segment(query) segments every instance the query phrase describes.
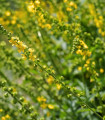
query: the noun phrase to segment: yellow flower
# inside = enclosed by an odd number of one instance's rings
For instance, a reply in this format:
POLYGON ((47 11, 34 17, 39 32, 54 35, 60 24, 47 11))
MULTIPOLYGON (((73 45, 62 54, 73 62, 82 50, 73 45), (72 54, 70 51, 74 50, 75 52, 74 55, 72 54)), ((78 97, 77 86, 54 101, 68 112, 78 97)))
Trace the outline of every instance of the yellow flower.
POLYGON ((79 65, 78 70, 81 71, 82 69, 81 65, 80 67, 79 65))
POLYGON ((94 82, 94 79, 92 78, 91 77, 90 82, 94 82))
POLYGON ((30 48, 27 50, 31 53, 34 52, 34 49, 30 48))
POLYGON ((86 56, 83 56, 83 60, 87 59, 86 58, 86 56))
POLYGON ((25 103, 29 103, 28 102, 25 98, 23 102, 25 103))
POLYGON ((41 102, 41 97, 37 97, 37 101, 40 102, 41 102))
POLYGON ((81 54, 82 56, 82 49, 81 51, 80 49, 76 51, 76 54, 81 54))
POLYGON ((10 16, 11 14, 11 12, 10 11, 6 11, 5 14, 6 16, 10 16))
POLYGON ((72 0, 69 4, 70 6, 74 6, 74 2, 72 0))
POLYGON ((101 34, 104 38, 105 35, 105 32, 101 32, 101 34))
POLYGON ((82 46, 77 46, 78 49, 82 48, 80 47, 82 46))
POLYGON ((5 118, 10 119, 10 116, 7 114, 5 117, 5 118))
POLYGON ((43 65, 44 70, 46 67, 46 65, 43 65))
POLYGON ((48 106, 46 105, 48 104, 44 103, 40 105, 42 106, 41 107, 44 109, 48 106))
POLYGON ((17 41, 18 37, 11 37, 11 40, 8 41, 13 45, 11 46, 17 45, 17 41))
POLYGON ((18 18, 15 16, 12 17, 14 21, 15 20, 18 18))
POLYGON ((13 88, 13 92, 17 92, 15 88, 13 88))
POLYGON ((79 16, 76 15, 75 18, 78 19, 79 19, 79 16))
POLYGON ((36 6, 40 5, 40 1, 38 0, 36 0, 35 3, 36 6))
POLYGON ((87 53, 87 57, 88 55, 90 58, 91 54, 91 53, 88 49, 87 53))
POLYGON ((88 49, 88 47, 85 43, 84 45, 84 48, 87 49, 88 49))
POLYGON ((48 108, 50 109, 54 109, 54 106, 52 104, 48 104, 48 108))
POLYGON ((71 12, 73 10, 70 8, 68 6, 66 10, 71 12))
POLYGON ((2 20, 4 19, 0 17, 0 21, 2 24, 4 20, 2 20))
POLYGON ((93 63, 91 64, 95 66, 95 62, 91 62, 93 63))
POLYGON ((64 0, 64 4, 65 3, 69 0, 64 0))
POLYGON ((28 46, 24 45, 22 41, 18 40, 16 47, 17 47, 19 52, 24 52, 24 51, 27 47, 28 46))
POLYGON ((102 31, 102 29, 97 30, 99 31, 100 34, 102 31))
POLYGON ((86 49, 88 49, 88 46, 83 42, 85 41, 80 40, 80 44, 86 49))
POLYGON ((21 54, 23 59, 26 60, 28 58, 23 54, 21 54))
POLYGON ((86 62, 86 64, 89 64, 90 63, 90 59, 89 58, 86 62))
POLYGON ((18 50, 19 48, 19 51, 25 52, 23 51, 28 47, 25 45, 21 45, 23 46, 19 46, 18 50))
POLYGON ((39 96, 38 98, 37 96, 37 101, 40 102, 46 102, 46 98, 42 97, 44 96, 39 96))
POLYGON ((80 40, 80 44, 83 45, 85 44, 83 40, 80 40))
POLYGON ((16 20, 12 20, 11 23, 11 24, 15 25, 13 24, 16 24, 16 20))
POLYGON ((87 67, 89 65, 85 64, 84 67, 87 67))
POLYGON ((50 71, 54 74, 55 74, 55 70, 50 71))
POLYGON ((6 118, 4 117, 2 117, 1 120, 6 120, 6 118))
POLYGON ((86 68, 88 72, 90 69, 89 67, 86 68))
POLYGON ((47 112, 47 117, 49 117, 50 116, 50 112, 47 112))
POLYGON ((32 54, 33 53, 30 53, 29 58, 29 60, 36 61, 34 60, 38 57, 37 56, 32 54))
POLYGON ((99 19, 102 20, 103 20, 103 16, 99 16, 99 19))
POLYGON ((60 90, 61 88, 61 84, 56 84, 57 89, 60 90))
POLYGON ((47 79, 47 81, 50 85, 53 81, 55 79, 51 76, 50 75, 47 79))
POLYGON ((28 11, 30 12, 34 12, 34 6, 31 2, 31 4, 27 6, 28 11))
POLYGON ((4 109, 0 109, 0 112, 4 111, 2 110, 4 109))
POLYGON ((74 8, 77 9, 77 5, 75 3, 74 8))
POLYGON ((18 45, 22 46, 23 44, 23 42, 19 40, 18 41, 18 45))
POLYGON ((100 68, 100 73, 103 73, 104 71, 104 69, 102 68, 100 68))
POLYGON ((49 24, 44 25, 47 27, 45 28, 51 29, 51 25, 49 24))

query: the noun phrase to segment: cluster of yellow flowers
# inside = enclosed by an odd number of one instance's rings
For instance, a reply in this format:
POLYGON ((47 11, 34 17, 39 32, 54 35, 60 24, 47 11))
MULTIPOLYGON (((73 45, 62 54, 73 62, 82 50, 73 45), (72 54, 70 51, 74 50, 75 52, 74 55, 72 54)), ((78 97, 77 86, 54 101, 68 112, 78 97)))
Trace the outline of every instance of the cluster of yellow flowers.
POLYGON ((43 24, 45 23, 45 18, 44 20, 43 14, 39 13, 40 18, 38 19, 38 23, 40 27, 44 28, 43 24))
MULTIPOLYGON (((0 16, 0 24, 1 22, 4 26, 7 25, 15 25, 15 27, 19 27, 23 25, 26 21, 26 16, 27 12, 26 11, 25 12, 23 8, 22 10, 18 11, 20 10, 16 11, 14 11, 6 10, 4 14, 3 14, 1 18, 0 16), (18 20, 19 18, 19 22, 18 20)), ((33 3, 32 0, 30 3, 26 1, 25 4, 26 2, 28 12, 33 13, 35 12, 35 9, 34 8, 38 6, 40 3, 40 2, 41 1, 37 0, 33 3)))
POLYGON ((21 41, 20 41, 18 37, 11 37, 11 40, 8 41, 12 44, 13 47, 15 45, 18 49, 19 54, 20 52, 24 52, 24 50, 28 47, 21 41))
POLYGON ((10 24, 15 25, 17 21, 17 17, 14 15, 10 15, 13 14, 9 11, 6 11, 3 17, 0 17, 0 22, 4 25, 9 25, 10 24), (8 17, 11 17, 9 20, 8 17))
POLYGON ((40 96, 38 97, 37 98, 38 102, 46 102, 46 98, 42 97, 44 96, 40 96))
POLYGON ((48 107, 50 109, 54 109, 54 105, 50 104, 47 104, 46 102, 46 98, 42 97, 44 96, 40 96, 36 98, 38 99, 37 100, 40 104, 41 108, 46 109, 48 107))
MULTIPOLYGON (((7 113, 7 115, 1 117, 1 120, 5 120, 10 119, 10 117, 7 113)), ((0 112, 3 112, 3 109, 0 109, 0 112)))
POLYGON ((84 66, 80 67, 82 66, 79 66, 78 69, 80 72, 82 69, 82 67, 86 68, 87 71, 90 71, 91 66, 90 68, 91 64, 93 66, 95 66, 95 62, 94 61, 92 62, 91 58, 89 58, 91 55, 91 53, 88 49, 88 47, 83 40, 79 40, 79 44, 80 43, 78 47, 77 45, 78 51, 77 49, 76 54, 78 54, 82 56, 83 56, 83 60, 86 60, 84 66))
POLYGON ((29 60, 36 61, 34 60, 38 57, 35 55, 33 55, 34 49, 30 48, 28 49, 29 53, 29 60))
POLYGON ((28 4, 27 7, 28 12, 33 13, 34 11, 34 6, 33 2, 30 2, 29 5, 26 1, 26 4, 28 4))
POLYGON ((67 0, 63 0, 65 1, 63 2, 67 4, 67 6, 66 10, 71 12, 72 11, 74 10, 72 9, 77 9, 77 4, 72 1, 68 2, 67 0))
POLYGON ((103 28, 104 20, 103 16, 99 15, 99 13, 97 13, 94 5, 93 4, 89 4, 89 7, 90 13, 93 17, 94 18, 94 22, 97 28, 98 28, 98 32, 104 37, 105 35, 105 31, 103 31, 103 28))
MULTIPOLYGON (((72 78, 74 80, 77 76, 74 71, 75 71, 76 65, 78 70, 78 75, 83 76, 83 80, 90 80, 90 82, 96 82, 97 86, 98 84, 97 76, 100 71, 102 78, 105 70, 103 69, 100 61, 100 65, 97 64, 98 53, 94 53, 95 45, 91 47, 92 41, 85 41, 88 39, 96 39, 100 42, 95 33, 97 30, 92 32, 92 34, 88 33, 88 27, 90 28, 93 26, 84 27, 88 25, 86 20, 89 16, 89 19, 93 18, 92 25, 96 26, 99 32, 102 36, 100 37, 105 36, 104 23, 104 16, 98 13, 93 4, 89 4, 90 15, 87 17, 85 13, 85 9, 79 9, 83 5, 77 0, 70 0, 56 1, 50 0, 48 1, 32 0, 29 2, 25 1, 26 4, 22 3, 23 8, 21 8, 20 10, 14 9, 14 11, 11 9, 9 12, 7 9, 4 13, 4 17, 0 18, 0 22, 3 21, 3 22, 8 21, 3 24, 12 24, 10 29, 14 30, 15 34, 19 34, 20 38, 22 38, 22 41, 17 37, 12 37, 9 41, 12 45, 17 47, 18 52, 21 54, 23 59, 25 60, 27 59, 32 61, 26 62, 23 66, 23 70, 21 64, 15 65, 15 58, 11 53, 9 57, 11 61, 8 61, 9 65, 7 65, 11 67, 13 60, 13 74, 19 70, 19 76, 16 77, 25 77, 21 80, 23 81, 28 79, 29 82, 22 82, 21 86, 20 85, 15 88, 22 87, 24 91, 25 89, 26 94, 33 90, 33 94, 29 94, 29 99, 36 97, 38 104, 41 108, 42 111, 52 111, 56 112, 56 108, 61 108, 66 105, 68 101, 62 102, 63 96, 66 101, 66 95, 69 97, 73 96, 82 102, 82 95, 81 91, 78 91, 79 87, 72 87, 72 85, 77 86, 78 84, 73 84, 72 78), (72 48, 72 46, 74 47, 73 52, 75 49, 77 55, 73 54, 68 54, 72 48), (25 26, 20 28, 20 31, 13 29, 20 25, 25 26), (39 62, 39 59, 36 60, 37 56, 34 53, 38 54, 43 62, 39 62), (38 68, 38 71, 34 69, 34 65, 30 63, 34 63, 35 63, 35 67, 38 68), (50 65, 54 66, 56 72, 52 69, 50 65), (34 97, 34 87, 37 92, 34 97), (85 16, 82 20, 78 18, 82 16, 85 16), (24 39, 29 46, 29 47, 23 42, 24 39), (52 99, 52 98, 58 95, 57 99, 52 99), (63 80, 61 75, 66 76, 63 80), (19 15, 19 13, 22 17, 15 17, 19 15), (26 91, 25 88, 25 87, 29 88, 26 91), (58 4, 60 6, 57 8, 56 8, 58 4), (67 90, 66 94, 63 93, 67 90), (46 81, 40 81, 44 79, 46 81), (36 81, 34 81, 34 76, 35 78, 36 81), (29 31, 31 27, 31 32, 29 31), (23 10, 21 13, 21 9, 23 10), (33 48, 29 48, 31 46, 33 48), (16 66, 18 68, 14 68, 16 66), (38 85, 36 84, 38 81, 38 85), (31 44, 34 43, 36 44, 31 44), (48 64, 46 65, 43 64, 48 64), (78 4, 78 8, 77 7, 78 4)), ((0 25, 0 30, 7 35, 9 39, 10 37, 7 31, 4 27, 0 25)), ((25 98, 21 98, 22 104, 24 106, 30 105, 25 98)), ((9 119, 11 115, 6 115, 6 114, 2 116, 1 120, 9 119)), ((16 95, 17 91, 14 87, 11 93, 15 93, 12 95, 16 95)), ((60 117, 63 109, 59 109, 59 119, 64 119, 60 117)), ((93 85, 88 89, 91 94, 91 88, 97 88, 93 85)), ((24 108, 25 113, 29 111, 29 113, 31 116, 30 112, 32 109, 26 110, 24 108)), ((89 86, 83 82, 84 88, 89 86)), ((75 80, 81 82, 81 77, 75 80)), ((94 113, 99 113, 94 110, 90 107, 94 113)), ((83 94, 83 105, 84 101, 85 94, 83 94)), ((83 8, 87 8, 89 7, 84 5, 83 8)), ((0 113, 5 110, 0 109, 0 113)), ((102 50, 102 55, 104 54, 104 50, 102 50)), ((87 103, 85 103, 85 106, 88 107, 87 103)), ((100 47, 97 43, 96 47, 100 47)), ((5 50, 3 53, 7 55, 5 50)), ((51 114, 48 112, 47 115, 48 116, 51 114)), ((102 49, 99 49, 100 54, 102 49)), ((7 74, 7 80, 9 79, 7 74)), ((53 114, 51 113, 53 120, 53 114)), ((43 112, 44 117, 46 116, 43 112)), ((101 82, 101 76, 100 79, 101 82)), ((101 92, 101 90, 98 91, 101 92)), ((84 91, 85 93, 85 88, 84 91)), ((86 95, 88 98, 87 94, 86 95)), ((22 109, 23 111, 23 106, 22 109)))
POLYGON ((27 2, 25 3, 29 5, 27 5, 27 10, 32 13, 34 13, 35 9, 35 7, 39 6, 40 5, 40 1, 39 0, 35 0, 34 4, 32 1, 28 4, 27 2))
POLYGON ((1 120, 5 120, 10 119, 10 117, 7 113, 7 115, 1 117, 1 120))
MULTIPOLYGON (((43 14, 40 12, 38 12, 38 17, 36 16, 37 17, 38 25, 42 28, 47 28, 49 31, 51 28, 51 24, 46 23, 46 19, 45 21, 43 14), (40 16, 40 17, 39 18, 39 16, 40 16)), ((27 7, 28 11, 34 13, 35 12, 36 14, 36 8, 40 5, 40 1, 38 0, 37 1, 33 2, 35 3, 31 2, 30 3, 27 7)))
MULTIPOLYGON (((47 79, 48 84, 52 84, 54 80, 54 78, 50 75, 47 79)), ((62 85, 57 83, 56 86, 57 89, 60 90, 62 86, 62 85)))
POLYGON ((20 52, 21 53, 22 52, 23 54, 21 54, 23 57, 24 60, 26 60, 28 56, 29 57, 29 60, 35 61, 36 58, 37 58, 36 55, 33 55, 34 50, 32 48, 28 48, 23 42, 19 40, 19 38, 18 37, 11 37, 11 39, 9 41, 12 44, 13 47, 15 45, 18 48, 18 52, 20 52), (27 49, 27 52, 26 49, 27 49), (28 52, 28 53, 27 53, 28 52))
POLYGON ((77 46, 78 50, 77 49, 76 54, 79 54, 83 56, 83 58, 84 60, 86 56, 90 57, 91 53, 88 49, 88 47, 84 42, 83 40, 79 40, 80 44, 81 45, 77 46))
POLYGON ((45 20, 43 14, 40 12, 38 12, 38 16, 39 16, 41 17, 37 17, 38 23, 38 25, 42 28, 48 28, 50 30, 51 29, 51 25, 45 22, 47 21, 45 20))
MULTIPOLYGON (((85 66, 88 72, 90 69, 90 65, 91 61, 90 63, 91 59, 87 59, 85 65, 84 63, 84 68, 85 66)), ((95 62, 91 62, 93 63, 91 64, 95 66, 95 62)))

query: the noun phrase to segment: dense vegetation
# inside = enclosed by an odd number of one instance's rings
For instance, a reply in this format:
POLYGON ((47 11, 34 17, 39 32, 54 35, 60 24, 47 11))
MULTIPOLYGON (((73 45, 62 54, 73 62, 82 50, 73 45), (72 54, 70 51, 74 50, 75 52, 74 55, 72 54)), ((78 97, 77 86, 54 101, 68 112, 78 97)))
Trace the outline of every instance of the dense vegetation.
POLYGON ((105 120, 105 0, 31 0, 0 0, 0 120, 105 120))

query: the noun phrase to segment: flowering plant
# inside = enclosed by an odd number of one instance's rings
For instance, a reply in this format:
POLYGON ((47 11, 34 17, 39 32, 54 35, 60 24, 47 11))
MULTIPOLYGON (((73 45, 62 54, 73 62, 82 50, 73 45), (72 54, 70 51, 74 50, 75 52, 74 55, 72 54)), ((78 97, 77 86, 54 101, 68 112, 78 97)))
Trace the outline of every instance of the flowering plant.
POLYGON ((33 0, 20 0, 16 1, 12 0, 7 1, 5 0, 1 0, 0 3, 0 119, 3 120, 71 120, 105 120, 105 90, 104 92, 105 84, 105 18, 105 7, 104 9, 105 2, 102 0, 98 1, 98 0, 33 0))

